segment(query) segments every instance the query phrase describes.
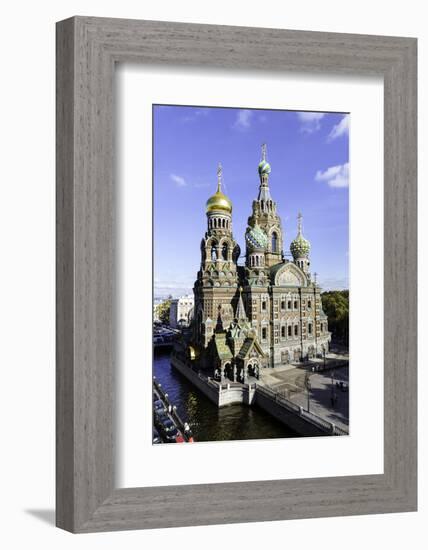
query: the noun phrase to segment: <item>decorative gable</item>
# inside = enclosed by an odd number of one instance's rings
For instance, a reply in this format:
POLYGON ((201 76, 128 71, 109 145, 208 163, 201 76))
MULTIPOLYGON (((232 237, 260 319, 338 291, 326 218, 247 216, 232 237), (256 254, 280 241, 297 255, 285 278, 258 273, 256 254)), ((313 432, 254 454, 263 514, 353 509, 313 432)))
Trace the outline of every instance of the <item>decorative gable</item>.
POLYGON ((300 268, 297 267, 294 263, 288 262, 283 265, 276 273, 274 282, 275 286, 288 287, 303 287, 307 286, 307 279, 305 275, 300 268))

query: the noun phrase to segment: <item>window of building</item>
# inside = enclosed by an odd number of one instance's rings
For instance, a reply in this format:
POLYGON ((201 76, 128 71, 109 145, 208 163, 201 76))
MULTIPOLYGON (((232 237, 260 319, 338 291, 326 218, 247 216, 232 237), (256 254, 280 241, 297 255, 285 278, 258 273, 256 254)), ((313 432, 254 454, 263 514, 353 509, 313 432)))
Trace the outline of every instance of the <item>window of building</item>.
POLYGON ((217 259, 217 249, 215 245, 213 245, 211 251, 211 257, 212 261, 216 261, 217 259))
POLYGON ((311 306, 311 300, 308 300, 307 305, 307 306, 310 310, 311 306))
POLYGON ((259 266, 259 256, 256 256, 256 266, 259 266))
POLYGON ((265 300, 263 300, 262 303, 262 310, 266 310, 267 306, 267 304, 265 300))
POLYGON ((286 304, 285 300, 281 300, 281 309, 284 310, 286 306, 286 304))
POLYGON ((298 325, 295 325, 294 328, 294 335, 297 336, 298 336, 298 325))
POLYGON ((283 326, 281 328, 281 337, 284 338, 285 338, 286 332, 286 328, 287 327, 283 326))
POLYGON ((226 243, 224 243, 222 249, 222 257, 225 262, 228 258, 228 247, 226 243))
POLYGON ((288 309, 292 309, 292 302, 290 299, 288 302, 288 309))
POLYGON ((312 334, 312 323, 309 323, 308 326, 308 333, 311 334, 312 334))
POLYGON ((288 327, 288 336, 291 337, 292 335, 292 328, 290 324, 288 327))
POLYGON ((298 307, 298 301, 295 300, 294 303, 294 309, 297 309, 298 307))
POLYGON ((264 327, 262 329, 262 340, 266 340, 267 338, 267 329, 268 328, 264 327))
POLYGON ((273 231, 271 239, 271 244, 272 252, 277 252, 278 240, 277 233, 273 231))

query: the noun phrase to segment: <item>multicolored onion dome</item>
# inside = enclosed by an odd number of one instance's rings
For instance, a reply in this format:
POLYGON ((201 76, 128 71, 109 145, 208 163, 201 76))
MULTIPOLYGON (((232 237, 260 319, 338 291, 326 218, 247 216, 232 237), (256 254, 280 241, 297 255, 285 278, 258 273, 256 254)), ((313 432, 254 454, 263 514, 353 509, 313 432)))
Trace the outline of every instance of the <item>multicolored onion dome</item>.
POLYGON ((263 250, 267 248, 268 242, 268 238, 266 234, 260 227, 257 223, 253 228, 248 228, 245 237, 246 242, 248 249, 253 250, 263 250))
POLYGON ((290 250, 295 260, 299 258, 308 258, 310 251, 310 242, 304 238, 300 232, 296 238, 292 241, 290 246, 290 250))
POLYGON ((259 163, 258 168, 258 173, 261 175, 266 174, 270 174, 271 170, 271 166, 270 165, 266 160, 263 160, 259 163))

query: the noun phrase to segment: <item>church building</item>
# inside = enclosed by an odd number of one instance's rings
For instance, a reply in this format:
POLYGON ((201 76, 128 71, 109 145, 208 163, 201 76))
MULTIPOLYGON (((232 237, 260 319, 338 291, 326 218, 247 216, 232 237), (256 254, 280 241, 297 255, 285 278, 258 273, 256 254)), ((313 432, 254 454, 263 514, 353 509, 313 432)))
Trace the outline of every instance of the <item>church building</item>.
POLYGON ((190 339, 187 343, 188 360, 211 376, 245 383, 251 375, 259 379, 265 369, 326 355, 331 337, 328 328, 328 320, 322 309, 320 289, 310 271, 310 242, 303 236, 302 215, 298 215, 297 235, 290 245, 292 259, 286 259, 283 252, 284 234, 276 203, 272 198, 269 186, 271 167, 266 158, 266 146, 263 144, 261 161, 258 166, 259 186, 257 198, 253 202, 245 237, 245 265, 237 265, 242 252, 233 235, 232 214, 232 202, 222 191, 222 167, 218 168, 217 192, 206 202, 207 229, 200 245, 201 262, 194 288, 194 314, 190 339))

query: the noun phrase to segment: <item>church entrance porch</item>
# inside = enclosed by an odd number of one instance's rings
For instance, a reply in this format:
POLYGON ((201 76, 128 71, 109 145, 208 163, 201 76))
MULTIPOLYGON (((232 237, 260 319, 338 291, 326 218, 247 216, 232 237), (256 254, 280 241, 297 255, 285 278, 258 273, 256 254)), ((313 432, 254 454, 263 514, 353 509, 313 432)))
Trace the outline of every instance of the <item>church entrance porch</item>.
POLYGON ((259 379, 260 375, 260 368, 257 362, 252 362, 247 365, 247 373, 248 377, 253 377, 257 379, 259 379))
POLYGON ((233 382, 234 380, 235 382, 235 368, 230 364, 232 363, 226 363, 224 366, 223 373, 224 371, 224 378, 225 378, 233 382))

